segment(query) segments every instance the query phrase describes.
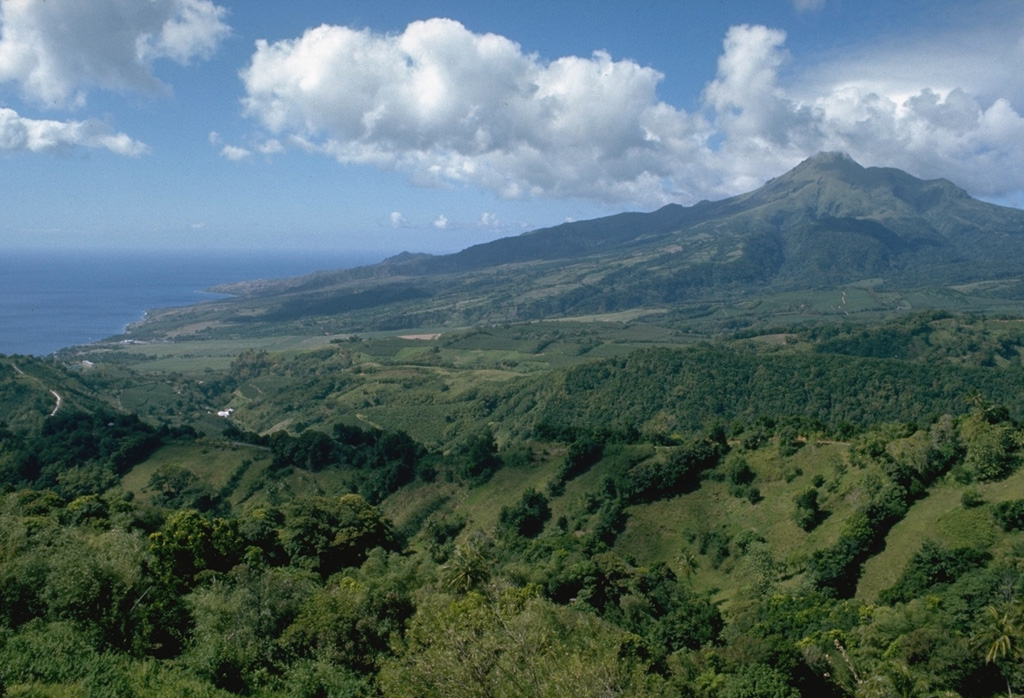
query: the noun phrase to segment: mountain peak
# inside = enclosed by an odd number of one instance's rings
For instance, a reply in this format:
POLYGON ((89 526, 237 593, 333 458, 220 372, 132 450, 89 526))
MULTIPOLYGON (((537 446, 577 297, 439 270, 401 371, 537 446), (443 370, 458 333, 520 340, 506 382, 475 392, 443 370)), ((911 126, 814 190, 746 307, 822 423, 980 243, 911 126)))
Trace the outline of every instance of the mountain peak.
POLYGON ((852 164, 860 166, 849 154, 841 151, 822 151, 806 159, 803 163, 828 164, 835 164, 839 163, 846 164, 852 164))
POLYGON ((838 151, 823 151, 806 159, 790 171, 789 175, 819 174, 823 173, 860 174, 866 170, 847 153, 838 151))
POLYGON ((850 156, 843 152, 832 151, 819 153, 806 159, 789 171, 768 181, 763 187, 738 198, 743 199, 766 201, 771 200, 788 200, 799 191, 807 192, 809 187, 828 198, 839 194, 837 187, 845 192, 850 187, 861 189, 877 186, 877 168, 868 169, 863 167, 850 156))
POLYGON ((794 188, 825 179, 837 179, 851 184, 864 185, 869 171, 858 163, 847 153, 838 151, 822 151, 804 160, 788 172, 767 181, 763 189, 752 192, 747 196, 756 196, 763 190, 777 194, 784 192, 788 195, 794 188))

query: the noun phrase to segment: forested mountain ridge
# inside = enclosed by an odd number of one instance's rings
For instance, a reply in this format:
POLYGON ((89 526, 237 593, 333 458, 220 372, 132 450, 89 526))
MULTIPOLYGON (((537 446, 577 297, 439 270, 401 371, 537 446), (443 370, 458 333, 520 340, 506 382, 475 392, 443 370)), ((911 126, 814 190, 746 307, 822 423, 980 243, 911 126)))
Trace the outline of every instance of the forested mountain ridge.
POLYGON ((861 283, 890 292, 997 281, 1001 298, 1020 298, 1017 278, 1024 273, 1024 212, 975 200, 946 180, 923 181, 896 169, 863 167, 841 153, 821 153, 750 193, 687 207, 672 204, 650 213, 624 213, 599 219, 567 223, 485 243, 449 255, 401 254, 376 265, 341 271, 326 271, 294 279, 233 284, 216 289, 237 295, 233 299, 154 313, 130 335, 142 339, 192 335, 200 328, 209 335, 240 336, 320 326, 327 333, 467 325, 618 312, 664 312, 685 316, 703 312, 709 304, 736 305, 784 293, 812 294, 844 284, 861 283))
MULTIPOLYGON (((922 181, 894 168, 864 168, 842 153, 820 153, 754 191, 716 202, 703 201, 689 208, 672 203, 650 213, 624 213, 592 220, 571 222, 473 246, 453 254, 439 256, 403 254, 382 262, 378 271, 392 275, 411 276, 451 273, 532 261, 570 260, 585 256, 613 252, 628 253, 631 249, 680 241, 708 232, 729 235, 731 227, 747 233, 776 232, 785 237, 797 228, 816 223, 826 228, 840 221, 871 220, 908 246, 932 244, 971 245, 983 242, 985 234, 1024 233, 1024 212, 977 201, 947 180, 922 181)), ((244 290, 245 283, 221 288, 244 290)), ((355 277, 365 272, 347 272, 355 277)))
POLYGON ((1024 212, 975 201, 963 190, 946 180, 923 181, 893 168, 864 168, 842 153, 821 153, 754 191, 717 202, 705 201, 689 208, 671 204, 649 214, 627 213, 594 220, 568 223, 470 247, 454 255, 413 259, 395 267, 429 274, 535 260, 570 259, 586 255, 686 240, 707 233, 717 237, 775 234, 785 246, 794 279, 803 271, 800 253, 810 251, 796 248, 797 232, 807 226, 820 235, 832 232, 869 235, 900 253, 927 245, 939 246, 950 245, 962 253, 968 246, 987 243, 986 236, 1014 233, 1024 234, 1024 212), (853 221, 873 221, 878 227, 858 228, 853 221))

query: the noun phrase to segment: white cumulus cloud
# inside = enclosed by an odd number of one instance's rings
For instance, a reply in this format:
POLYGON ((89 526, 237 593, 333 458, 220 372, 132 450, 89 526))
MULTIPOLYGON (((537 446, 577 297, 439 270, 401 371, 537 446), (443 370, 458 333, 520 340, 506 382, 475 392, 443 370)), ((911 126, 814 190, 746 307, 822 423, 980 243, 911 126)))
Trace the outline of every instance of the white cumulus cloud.
POLYGON ((257 146, 257 151, 264 155, 272 155, 284 152, 284 148, 279 140, 271 138, 263 142, 257 146))
POLYGON ((252 153, 247 149, 242 147, 231 145, 224 145, 221 149, 220 154, 227 159, 235 162, 247 160, 251 157, 252 153))
POLYGON ((630 61, 616 61, 601 51, 588 58, 566 57, 546 64, 506 38, 492 34, 475 34, 453 20, 434 19, 410 24, 401 35, 384 35, 337 26, 319 26, 294 39, 272 43, 261 41, 242 77, 246 88, 245 111, 273 133, 348 163, 363 163, 408 171, 419 184, 458 182, 491 189, 506 197, 580 195, 624 201, 660 195, 661 178, 672 174, 663 157, 666 146, 681 154, 694 147, 687 115, 657 100, 654 92, 662 74, 630 61))
POLYGON ((47 106, 71 107, 84 105, 89 88, 155 92, 165 88, 152 74, 151 63, 165 57, 183 64, 194 58, 207 58, 230 30, 223 20, 226 11, 209 0, 4 0, 0 5, 0 82, 18 82, 25 97, 47 106))
POLYGON ((36 152, 59 151, 80 147, 104 149, 120 155, 138 156, 148 152, 147 146, 123 133, 115 133, 103 122, 93 120, 79 121, 65 121, 30 119, 22 116, 12 109, 0 107, 0 151, 23 151, 36 152))
POLYGON ((445 229, 448 227, 449 223, 448 219, 443 215, 439 215, 433 224, 436 228, 441 229, 445 229))
MULTIPOLYGON (((950 36, 939 36, 890 61, 876 55, 837 56, 802 69, 785 50, 786 33, 765 26, 737 25, 726 34, 716 74, 708 81, 698 109, 691 113, 659 100, 656 89, 663 76, 654 69, 598 51, 588 57, 568 56, 546 62, 503 36, 473 33, 455 20, 435 19, 411 23, 401 34, 385 34, 324 24, 288 41, 258 41, 250 63, 241 73, 245 88, 244 111, 281 144, 355 163, 405 171, 417 185, 461 184, 490 190, 504 197, 583 197, 610 203, 647 206, 725 196, 753 188, 819 150, 845 150, 863 163, 900 166, 920 176, 947 176, 980 195, 998 196, 1024 188, 1024 123, 1013 101, 989 75, 1016 76, 1012 63, 1024 45, 1005 51, 976 31, 969 54, 941 78, 933 66, 941 47, 955 44, 950 36), (873 75, 879 79, 857 82, 855 75, 873 75), (898 83, 882 79, 886 74, 903 76, 898 83)), ((795 0, 804 10, 822 5, 812 0, 795 0)))
POLYGON ((407 222, 405 218, 401 212, 395 211, 390 213, 390 221, 392 226, 396 228, 400 228, 406 226, 407 222))

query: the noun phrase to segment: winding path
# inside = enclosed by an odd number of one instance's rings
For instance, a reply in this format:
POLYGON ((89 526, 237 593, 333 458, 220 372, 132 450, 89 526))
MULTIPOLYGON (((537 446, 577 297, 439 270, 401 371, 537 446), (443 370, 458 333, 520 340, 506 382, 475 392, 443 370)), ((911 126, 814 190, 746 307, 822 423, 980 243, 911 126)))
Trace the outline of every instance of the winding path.
POLYGON ((16 364, 12 362, 11 365, 15 372, 24 377, 31 379, 50 392, 54 397, 56 402, 54 408, 48 416, 49 417, 53 417, 61 407, 62 403, 62 396, 54 390, 46 387, 39 378, 30 375, 26 373, 16 364))

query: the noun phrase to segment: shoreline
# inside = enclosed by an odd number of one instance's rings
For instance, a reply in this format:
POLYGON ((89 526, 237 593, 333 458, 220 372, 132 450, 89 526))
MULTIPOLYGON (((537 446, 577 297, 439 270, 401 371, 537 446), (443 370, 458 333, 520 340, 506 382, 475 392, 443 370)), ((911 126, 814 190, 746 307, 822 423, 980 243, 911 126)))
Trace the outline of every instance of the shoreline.
POLYGON ((210 289, 257 279, 299 277, 335 263, 342 269, 362 264, 364 255, 316 255, 308 253, 247 255, 203 254, 194 252, 133 254, 125 251, 104 252, 96 251, 17 251, 0 255, 0 354, 46 357, 68 348, 91 344, 122 335, 133 325, 145 322, 148 315, 161 310, 185 307, 232 297, 210 289))

